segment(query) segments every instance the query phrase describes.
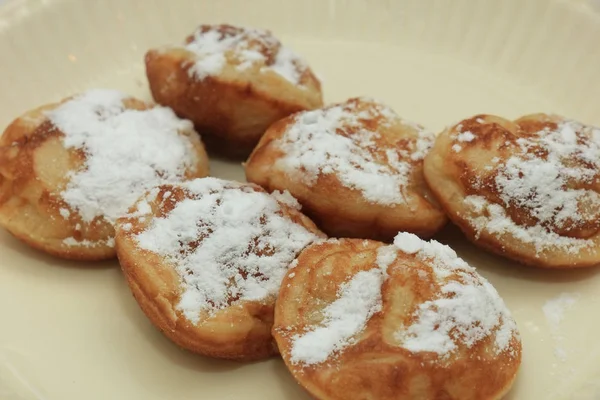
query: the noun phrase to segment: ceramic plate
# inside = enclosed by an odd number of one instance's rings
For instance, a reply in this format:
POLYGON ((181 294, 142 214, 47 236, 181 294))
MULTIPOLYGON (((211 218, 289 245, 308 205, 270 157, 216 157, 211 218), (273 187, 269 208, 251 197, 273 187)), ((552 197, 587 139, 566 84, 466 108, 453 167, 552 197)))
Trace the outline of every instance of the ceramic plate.
MULTIPOLYGON (((586 1, 528 0, 479 1, 305 0, 300 1, 234 0, 177 1, 121 0, 100 1, 8 0, 0 9, 0 128, 28 109, 91 87, 115 88, 149 99, 142 59, 147 48, 180 41, 199 24, 223 22, 271 29, 288 45, 303 55, 322 78, 328 103, 366 94, 388 103, 401 115, 437 131, 475 113, 492 113, 511 118, 534 112, 554 112, 600 126, 600 12, 586 1)), ((278 359, 246 364, 207 359, 180 350, 154 329, 135 303, 115 261, 93 264, 68 262, 35 252, 0 230, 0 400, 201 399, 309 399, 278 359)), ((507 398, 523 400, 600 399, 600 269, 561 272, 537 270, 489 255, 468 244, 458 230, 450 226, 439 235, 495 285, 517 320, 523 338, 523 364, 514 387, 507 398)), ((243 179, 242 166, 213 159, 212 173, 223 178, 243 179)))

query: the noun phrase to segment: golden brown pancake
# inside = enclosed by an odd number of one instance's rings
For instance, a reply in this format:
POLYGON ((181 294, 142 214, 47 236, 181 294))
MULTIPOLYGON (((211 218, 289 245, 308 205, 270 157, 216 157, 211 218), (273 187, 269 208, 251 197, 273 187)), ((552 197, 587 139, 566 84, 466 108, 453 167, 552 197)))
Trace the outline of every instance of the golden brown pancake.
POLYGON ((257 185, 205 178, 172 185, 163 185, 152 191, 133 208, 130 215, 118 220, 116 240, 119 260, 130 287, 139 305, 154 325, 176 344, 191 351, 212 357, 242 360, 254 360, 268 357, 278 353, 271 335, 274 302, 282 279, 289 265, 305 246, 323 235, 308 218, 300 212, 298 203, 287 193, 268 194, 257 185))
POLYGON ((184 45, 165 47, 148 51, 145 57, 147 76, 154 99, 159 103, 170 107, 179 115, 193 121, 211 151, 234 156, 247 156, 270 124, 294 112, 322 106, 322 98, 320 82, 301 58, 285 47, 268 31, 224 25, 202 25, 187 38, 184 45))
POLYGON ((268 190, 287 190, 300 201, 305 212, 330 236, 368 238, 390 241, 398 231, 408 231, 428 238, 444 226, 446 217, 426 186, 422 171, 422 160, 434 140, 434 136, 418 125, 402 119, 387 106, 368 98, 354 98, 346 102, 317 110, 298 113, 277 122, 269 128, 246 163, 246 176, 249 181, 256 183, 268 190))
POLYGON ((28 112, 11 123, 0 138, 0 224, 15 236, 33 247, 59 257, 84 260, 96 260, 115 257, 114 240, 114 222, 148 189, 163 182, 206 176, 208 172, 208 161, 203 145, 190 122, 181 120, 169 109, 148 104, 113 90, 91 90, 60 102, 44 106, 28 112))
POLYGON ((480 400, 499 399, 510 389, 521 361, 521 343, 515 322, 494 288, 449 248, 434 241, 426 242, 409 233, 399 233, 392 246, 370 240, 348 239, 332 240, 313 244, 302 252, 284 279, 276 306, 273 333, 285 363, 299 383, 319 400, 352 400, 356 399, 401 400, 480 400))
POLYGON ((432 191, 453 222, 460 227, 468 238, 476 244, 495 253, 529 265, 548 268, 571 268, 597 265, 600 261, 600 129, 560 117, 535 113, 513 121, 490 115, 480 115, 467 119, 443 132, 438 138, 434 147, 425 160, 425 176, 432 191))

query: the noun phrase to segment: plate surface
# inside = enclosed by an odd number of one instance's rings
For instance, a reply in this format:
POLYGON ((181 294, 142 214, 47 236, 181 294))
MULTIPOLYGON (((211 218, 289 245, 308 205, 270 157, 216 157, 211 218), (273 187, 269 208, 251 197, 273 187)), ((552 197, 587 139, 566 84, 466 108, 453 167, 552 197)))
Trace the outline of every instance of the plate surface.
MULTIPOLYGON (((223 22, 268 28, 305 57, 323 78, 327 102, 358 95, 370 95, 390 104, 401 116, 421 123, 436 131, 474 113, 491 113, 513 118, 531 112, 555 112, 600 126, 600 13, 585 1, 476 1, 308 0, 299 1, 233 0, 179 1, 118 0, 104 1, 10 0, 0 8, 0 69, 3 79, 0 94, 0 129, 25 110, 90 87, 116 88, 149 99, 142 62, 146 48, 181 41, 197 24, 223 22)), ((202 358, 179 350, 150 325, 132 298, 115 261, 85 265, 52 258, 31 250, 0 230, 0 398, 4 400, 197 399, 308 399, 278 359, 246 365, 202 358)), ((449 226, 438 238, 454 248, 494 284, 514 314, 522 334, 524 350, 522 368, 508 399, 600 399, 600 341, 596 338, 600 325, 600 269, 562 272, 535 270, 487 254, 468 244, 456 229, 449 226), (548 319, 542 308, 553 311, 548 319)), ((213 159, 212 174, 226 178, 243 179, 242 167, 213 159)))

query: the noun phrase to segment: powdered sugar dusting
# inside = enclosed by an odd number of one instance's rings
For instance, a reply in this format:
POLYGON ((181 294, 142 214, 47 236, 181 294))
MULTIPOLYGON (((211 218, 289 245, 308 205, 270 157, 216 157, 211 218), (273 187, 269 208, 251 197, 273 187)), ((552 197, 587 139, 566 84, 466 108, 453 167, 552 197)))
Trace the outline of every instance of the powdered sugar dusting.
POLYGON ((464 203, 476 216, 467 218, 475 229, 477 233, 477 239, 484 231, 490 234, 499 235, 510 234, 522 242, 531 244, 535 247, 537 256, 546 249, 558 247, 571 254, 575 255, 584 248, 593 246, 593 241, 584 239, 580 239, 566 236, 562 236, 548 229, 541 225, 523 226, 516 224, 507 214, 502 206, 488 201, 484 197, 472 195, 465 198, 464 203))
POLYGON ((391 246, 383 246, 378 249, 376 262, 379 267, 380 268, 385 271, 395 260, 397 257, 397 253, 396 249, 391 246))
POLYGON ((464 131, 466 132, 462 132, 456 136, 456 140, 457 140, 460 142, 470 142, 474 140, 475 139, 475 135, 472 132, 468 131, 464 131))
POLYGON ((196 55, 195 65, 189 70, 191 75, 201 80, 209 76, 219 75, 226 64, 232 63, 241 71, 256 67, 262 72, 271 71, 276 73, 291 83, 302 87, 301 76, 308 68, 305 62, 291 50, 283 46, 269 31, 223 25, 212 26, 203 25, 193 35, 193 40, 184 47, 196 55))
POLYGON ((324 318, 320 326, 311 331, 292 337, 291 358, 291 363, 300 363, 308 365, 321 363, 325 361, 333 354, 355 343, 355 336, 363 330, 366 324, 373 315, 381 310, 381 288, 384 278, 384 272, 377 267, 370 270, 357 272, 348 282, 341 285, 337 299, 326 307, 323 311, 324 318))
POLYGON ((65 219, 68 219, 70 216, 70 211, 66 208, 60 208, 59 211, 60 215, 65 219))
POLYGON ((532 215, 542 223, 549 223, 562 228, 569 224, 581 222, 582 216, 579 211, 584 206, 600 207, 600 196, 593 190, 569 188, 569 182, 593 183, 600 168, 600 141, 594 140, 594 135, 588 135, 582 126, 572 121, 560 123, 556 130, 545 129, 531 139, 519 139, 520 153, 508 159, 501 168, 501 172, 496 178, 496 184, 500 191, 500 196, 506 205, 515 203, 530 210, 532 215), (540 149, 548 153, 546 157, 539 157, 540 149))
POLYGON ((420 161, 433 141, 433 137, 423 130, 419 130, 419 137, 413 144, 412 154, 406 154, 402 149, 390 148, 382 152, 374 141, 381 135, 368 127, 375 122, 384 128, 404 123, 390 108, 382 104, 366 98, 360 98, 322 109, 298 113, 282 136, 276 143, 285 154, 275 163, 276 167, 296 176, 308 185, 315 184, 319 176, 334 174, 344 186, 360 191, 366 200, 376 203, 390 205, 406 202, 403 192, 407 186, 412 167, 410 158, 420 161))
POLYGON ((555 351, 555 356, 561 361, 566 361, 568 355, 562 346, 565 339, 561 333, 560 326, 565 314, 568 309, 572 308, 579 298, 579 294, 571 293, 562 293, 554 298, 550 299, 543 305, 542 309, 549 325, 552 338, 553 338, 556 344, 555 351))
POLYGON ((440 286, 439 297, 420 304, 414 316, 414 323, 397 331, 396 336, 402 347, 413 352, 434 352, 444 357, 449 355, 460 345, 471 347, 494 334, 495 338, 495 349, 498 354, 508 349, 512 337, 517 334, 516 325, 504 303, 491 284, 464 261, 458 257, 452 249, 433 240, 428 242, 423 241, 413 234, 399 232, 394 241, 394 245, 407 254, 413 254, 426 265, 431 266, 440 286))
MULTIPOLYGON (((435 141, 435 135, 431 132, 425 129, 421 126, 416 124, 407 124, 410 126, 416 127, 418 133, 418 137, 416 143, 416 147, 410 156, 413 161, 418 161, 423 160, 432 147, 435 141)), ((408 120, 402 120, 406 125, 408 120)))
POLYGON ((407 254, 414 254, 420 252, 423 248, 425 242, 419 238, 415 235, 404 232, 400 232, 394 239, 394 244, 396 248, 407 254))
POLYGON ((256 190, 253 186, 211 178, 205 178, 179 184, 186 192, 186 198, 176 203, 175 207, 165 218, 155 218, 147 229, 136 236, 136 240, 141 248, 166 257, 174 266, 182 281, 182 295, 177 307, 187 319, 196 324, 200 322, 203 312, 211 315, 218 310, 244 300, 261 301, 277 293, 284 275, 299 251, 317 237, 300 225, 295 223, 282 214, 281 203, 269 194, 256 190))
MULTIPOLYGON (((100 217, 113 224, 147 189, 165 182, 184 179, 185 170, 194 171, 196 167, 197 157, 190 139, 179 133, 193 129, 190 122, 178 119, 169 108, 157 107, 142 111, 125 109, 123 102, 126 96, 120 92, 109 90, 91 90, 70 100, 47 113, 48 119, 64 134, 63 143, 66 148, 82 150, 86 155, 83 169, 70 173, 68 184, 60 196, 86 223, 100 217)), ((61 215, 66 218, 67 214, 61 210, 61 215)))
MULTIPOLYGON (((435 241, 426 242, 409 233, 398 233, 393 245, 380 247, 377 252, 376 267, 356 274, 340 287, 335 301, 326 306, 322 313, 324 319, 317 327, 292 337, 291 362, 308 365, 325 362, 339 352, 357 342, 357 337, 365 328, 371 317, 382 309, 382 285, 388 277, 387 270, 397 257, 399 252, 414 256, 431 269, 440 286, 437 296, 420 304, 412 317, 414 322, 397 330, 396 337, 400 346, 412 352, 435 352, 445 359, 460 346, 471 347, 493 336, 494 351, 498 354, 506 351, 509 355, 516 356, 510 345, 513 338, 518 336, 516 324, 497 292, 492 286, 450 248, 435 241)), ((428 277, 419 270, 418 276, 422 279, 428 277)))
POLYGON ((292 196, 289 191, 286 190, 282 191, 277 191, 277 190, 270 194, 280 202, 292 208, 299 210, 301 210, 301 206, 297 199, 292 196))
MULTIPOLYGON (((513 143, 508 142, 512 153, 506 160, 498 161, 489 167, 492 189, 498 193, 498 199, 493 202, 480 196, 470 196, 466 201, 475 215, 469 218, 480 234, 484 231, 495 234, 509 233, 526 243, 534 244, 538 256, 544 250, 556 247, 574 255, 584 248, 593 245, 593 241, 577 237, 577 229, 588 229, 589 225, 600 218, 600 195, 593 189, 600 177, 600 130, 569 120, 561 120, 552 128, 547 126, 535 133, 520 136, 513 143), (528 217, 528 224, 518 224, 504 211, 514 206, 528 217)), ((459 140, 462 135, 470 132, 458 134, 459 140)))
POLYGON ((85 240, 78 240, 73 237, 68 237, 63 240, 62 243, 67 246, 72 247, 85 247, 90 248, 103 246, 111 248, 115 248, 115 242, 114 238, 109 238, 105 240, 95 241, 85 240))
POLYGON ((573 306, 579 298, 579 294, 567 293, 561 293, 560 295, 554 298, 550 299, 544 304, 543 309, 544 315, 546 316, 548 323, 552 329, 558 329, 562 320, 564 316, 565 311, 573 306))

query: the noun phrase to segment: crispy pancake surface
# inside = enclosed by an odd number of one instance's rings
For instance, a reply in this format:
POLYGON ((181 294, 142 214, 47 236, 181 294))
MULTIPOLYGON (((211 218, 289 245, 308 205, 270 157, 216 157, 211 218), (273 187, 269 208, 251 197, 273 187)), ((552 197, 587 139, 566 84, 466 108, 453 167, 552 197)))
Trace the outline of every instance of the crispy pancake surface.
POLYGON ((494 288, 449 248, 434 241, 426 242, 409 233, 399 233, 392 246, 370 240, 348 239, 333 239, 311 245, 302 252, 284 279, 276 306, 273 333, 285 362, 296 379, 317 399, 326 400, 379 399, 440 399, 473 400, 500 399, 510 388, 521 362, 521 343, 515 322, 494 288))
POLYGON ((181 120, 168 108, 155 107, 116 91, 96 89, 28 112, 11 123, 0 138, 0 225, 31 246, 59 257, 84 260, 95 260, 114 257, 114 223, 145 191, 162 182, 206 176, 208 172, 208 161, 203 145, 190 122, 181 120))
POLYGON ((116 238, 119 260, 133 294, 148 318, 173 341, 182 347, 200 354, 227 359, 249 360, 265 358, 278 352, 271 335, 274 302, 283 277, 289 265, 304 247, 323 235, 308 218, 301 213, 297 201, 287 193, 268 194, 255 185, 211 178, 204 178, 173 185, 163 185, 149 192, 131 211, 129 216, 119 219, 116 238))
POLYGON ((247 156, 270 124, 296 111, 315 108, 322 105, 321 85, 306 63, 297 55, 283 45, 268 31, 225 25, 201 25, 186 40, 184 45, 165 47, 148 51, 145 58, 147 76, 154 99, 159 103, 171 107, 178 115, 192 120, 212 151, 233 156, 247 156))
POLYGON ((355 98, 343 103, 316 110, 298 113, 275 123, 267 131, 246 163, 246 179, 270 190, 289 190, 301 203, 305 212, 330 236, 370 238, 391 241, 398 231, 408 231, 424 237, 431 236, 445 224, 446 217, 427 187, 423 177, 422 159, 434 141, 434 136, 418 125, 402 119, 390 107, 368 98, 355 98))
POLYGON ((511 121, 491 115, 481 115, 465 120, 441 133, 425 161, 425 176, 433 192, 453 222, 459 226, 471 241, 493 252, 532 266, 551 268, 571 268, 597 265, 600 261, 600 129, 560 117, 543 114, 533 114, 511 121))

